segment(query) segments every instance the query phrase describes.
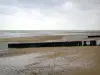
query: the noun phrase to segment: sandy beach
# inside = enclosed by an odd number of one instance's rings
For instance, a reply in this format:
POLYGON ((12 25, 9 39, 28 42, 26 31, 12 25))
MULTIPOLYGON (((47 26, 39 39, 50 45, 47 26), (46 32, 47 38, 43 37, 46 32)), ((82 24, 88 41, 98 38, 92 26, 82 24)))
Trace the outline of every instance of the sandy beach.
MULTIPOLYGON (((99 69, 100 71, 100 64, 99 66, 100 60, 100 46, 81 46, 79 47, 53 47, 31 48, 15 49, 1 50, 0 53, 0 75, 67 75, 100 75, 99 69)), ((75 36, 75 37, 67 35, 46 35, 48 36, 43 36, 25 37, 7 38, 0 38, 0 42, 34 42, 51 41, 63 41, 72 39, 79 40, 89 40, 91 39, 87 39, 85 35, 84 38, 80 39, 82 38, 75 36)), ((94 38, 96 39, 100 39, 100 38, 94 38)))
POLYGON ((3 75, 37 75, 66 75, 66 72, 69 75, 96 75, 94 74, 99 75, 100 73, 99 71, 100 67, 99 62, 100 64, 100 46, 96 46, 92 47, 86 46, 88 47, 58 47, 42 48, 34 48, 18 49, 14 49, 16 50, 11 49, 7 51, 0 52, 0 74, 3 75))

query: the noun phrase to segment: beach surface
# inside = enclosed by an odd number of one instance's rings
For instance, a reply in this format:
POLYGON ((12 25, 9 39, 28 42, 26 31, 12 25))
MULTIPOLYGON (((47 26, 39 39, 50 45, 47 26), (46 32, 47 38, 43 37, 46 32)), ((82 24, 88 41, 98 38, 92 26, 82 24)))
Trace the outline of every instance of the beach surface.
POLYGON ((34 48, 18 49, 13 49, 6 51, 1 51, 0 54, 0 74, 3 75, 67 75, 65 74, 70 75, 100 75, 100 64, 99 66, 100 60, 100 46, 95 46, 91 47, 87 46, 88 47, 57 47, 41 48, 34 48))
POLYGON ((0 31, 0 42, 38 42, 49 41, 62 40, 60 41, 65 40, 63 41, 68 40, 72 40, 70 39, 75 40, 73 39, 78 40, 85 40, 82 38, 85 38, 86 39, 88 35, 100 35, 100 31, 67 31, 61 30, 63 31, 0 31))
MULTIPOLYGON (((54 47, 30 48, 16 49, 0 50, 0 75, 67 75, 100 75, 100 56, 100 46, 82 46, 78 47, 54 47)), ((45 35, 40 36, 36 36, 26 37, 22 37, 4 38, 0 38, 0 42, 35 42, 52 41, 62 41, 74 39, 75 40, 82 40, 86 39, 88 40, 85 35, 78 36, 78 35, 74 37, 69 35, 45 35), (85 36, 84 37, 84 38, 81 37, 85 36)), ((99 38, 94 38, 97 39, 99 40, 99 38)))

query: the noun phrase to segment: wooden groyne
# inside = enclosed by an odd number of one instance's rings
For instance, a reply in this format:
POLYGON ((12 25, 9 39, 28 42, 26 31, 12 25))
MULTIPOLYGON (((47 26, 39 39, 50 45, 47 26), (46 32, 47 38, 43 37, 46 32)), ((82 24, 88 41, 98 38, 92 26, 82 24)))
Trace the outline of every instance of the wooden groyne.
POLYGON ((8 48, 33 48, 46 47, 65 47, 78 46, 96 46, 96 41, 94 40, 90 41, 71 41, 57 42, 46 42, 32 43, 10 43, 8 44, 8 48))
POLYGON ((88 36, 88 38, 100 38, 100 35, 94 35, 92 36, 88 36))

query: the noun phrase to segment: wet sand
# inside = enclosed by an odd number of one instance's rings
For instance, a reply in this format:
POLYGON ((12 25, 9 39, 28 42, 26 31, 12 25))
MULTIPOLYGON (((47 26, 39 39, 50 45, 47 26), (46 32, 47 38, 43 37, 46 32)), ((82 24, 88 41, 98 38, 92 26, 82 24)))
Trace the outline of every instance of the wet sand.
MULTIPOLYGON (((31 48, 17 49, 1 50, 0 53, 0 75, 100 75, 100 56, 100 46, 83 46, 85 47, 79 46, 81 47, 54 47, 36 48, 31 48)), ((52 35, 54 36, 41 36, 29 37, 13 38, 7 39, 9 38, 1 39, 0 38, 0 42, 38 42, 43 41, 58 40, 58 41, 62 39, 62 37, 64 37, 64 35, 56 36, 52 35)), ((65 40, 67 39, 65 38, 63 38, 65 40)), ((68 37, 66 38, 68 39, 68 37)))
POLYGON ((23 37, 11 38, 0 38, 0 42, 37 42, 51 40, 56 40, 60 39, 65 35, 57 35, 59 36, 55 35, 57 36, 51 35, 53 36, 49 35, 51 36, 47 35, 49 36, 40 36, 28 37, 23 37))
MULTIPOLYGON (((65 74, 70 75, 100 75, 100 57, 100 46, 94 46, 90 47, 89 46, 85 47, 58 47, 42 48, 33 48, 19 49, 11 50, 3 52, 4 55, 4 53, 9 54, 6 56, 0 56, 0 69, 0 75, 67 75, 65 74)), ((0 54, 1 55, 2 53, 0 54)))

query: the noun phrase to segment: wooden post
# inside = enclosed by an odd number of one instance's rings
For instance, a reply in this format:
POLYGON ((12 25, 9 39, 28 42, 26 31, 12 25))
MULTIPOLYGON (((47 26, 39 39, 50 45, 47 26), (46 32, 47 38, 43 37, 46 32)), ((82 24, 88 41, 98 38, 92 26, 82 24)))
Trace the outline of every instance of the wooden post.
POLYGON ((87 46, 86 41, 84 41, 84 46, 87 46))
POLYGON ((91 46, 96 46, 96 41, 94 40, 92 41, 90 41, 91 46))

